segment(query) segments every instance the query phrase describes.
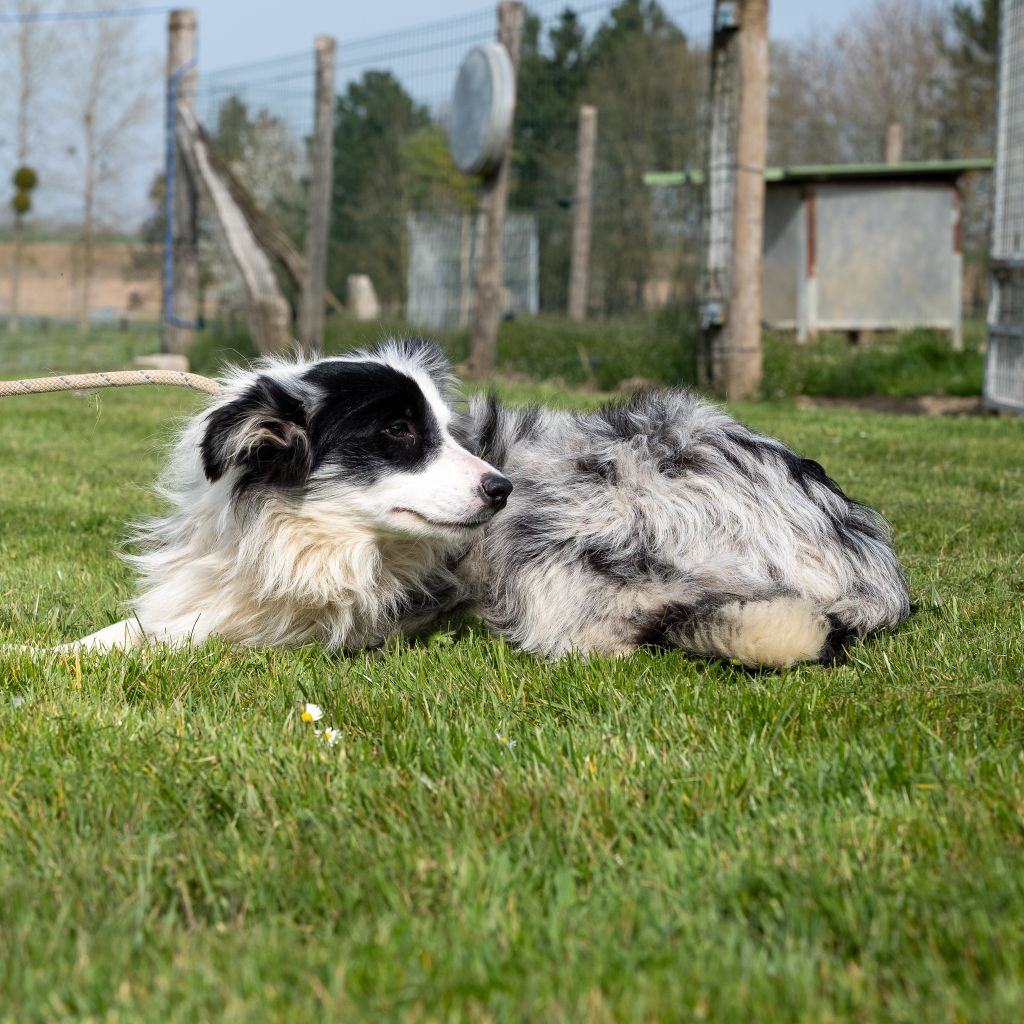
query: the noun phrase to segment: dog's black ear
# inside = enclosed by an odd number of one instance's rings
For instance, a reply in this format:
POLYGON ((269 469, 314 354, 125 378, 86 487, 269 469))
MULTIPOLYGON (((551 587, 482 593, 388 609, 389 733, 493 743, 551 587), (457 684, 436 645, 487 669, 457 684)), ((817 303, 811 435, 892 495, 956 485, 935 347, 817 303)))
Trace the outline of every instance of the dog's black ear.
POLYGON ((209 480, 216 481, 232 466, 243 470, 238 485, 242 489, 255 483, 285 487, 298 486, 305 482, 312 468, 312 453, 308 433, 307 415, 302 399, 280 383, 261 376, 246 392, 232 402, 217 408, 208 416, 201 446, 201 453, 204 471, 209 480))

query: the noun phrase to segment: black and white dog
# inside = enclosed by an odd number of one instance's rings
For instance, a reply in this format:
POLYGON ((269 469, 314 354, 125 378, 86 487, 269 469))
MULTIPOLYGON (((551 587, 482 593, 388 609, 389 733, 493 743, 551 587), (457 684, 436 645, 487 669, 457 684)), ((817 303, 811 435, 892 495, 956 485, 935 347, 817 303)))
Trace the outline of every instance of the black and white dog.
POLYGON ((167 515, 142 524, 138 535, 140 588, 131 617, 78 642, 100 651, 148 642, 195 643, 215 634, 245 646, 318 644, 352 651, 379 645, 396 632, 418 633, 460 609, 527 650, 552 657, 572 651, 621 656, 650 643, 767 667, 837 660, 847 640, 898 625, 911 612, 907 585, 879 514, 847 497, 821 468, 684 391, 665 391, 585 414, 536 409, 504 409, 494 397, 474 399, 467 414, 452 411, 453 378, 437 345, 397 340, 363 352, 309 362, 273 361, 228 375, 223 395, 188 424, 175 448, 161 492, 171 506, 167 515))

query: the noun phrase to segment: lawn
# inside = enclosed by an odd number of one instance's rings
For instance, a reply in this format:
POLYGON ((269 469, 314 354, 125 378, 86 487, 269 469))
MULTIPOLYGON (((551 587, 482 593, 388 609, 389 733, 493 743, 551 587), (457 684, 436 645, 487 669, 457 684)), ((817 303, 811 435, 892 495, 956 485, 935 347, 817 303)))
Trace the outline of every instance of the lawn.
MULTIPOLYGON (((185 652, 0 661, 0 1021, 800 1021, 1017 1022, 1024 1014, 1024 423, 1006 419, 933 420, 773 404, 740 406, 736 414, 820 460, 851 494, 875 504, 891 519, 920 611, 898 634, 854 647, 847 666, 759 676, 675 654, 540 663, 470 629, 373 658, 335 659, 318 650, 241 652, 216 644, 185 652), (317 701, 342 740, 328 747, 295 715, 298 700, 317 701)), ((202 401, 184 391, 132 391, 0 399, 0 641, 64 641, 115 620, 131 579, 114 555, 125 522, 155 506, 147 490, 174 422, 202 401)), ((52 347, 15 366, 0 342, 0 376, 50 368, 73 370, 114 355, 52 347)), ((595 397, 519 384, 509 396, 589 404, 595 397)))
MULTIPOLYGON (((773 400, 801 395, 855 397, 867 395, 912 396, 926 394, 979 395, 983 372, 984 324, 969 319, 964 326, 964 351, 954 351, 945 332, 922 329, 899 333, 879 333, 871 342, 852 346, 843 335, 825 334, 809 345, 796 345, 792 333, 765 331, 763 396, 773 400)), ((536 381, 557 380, 570 387, 592 386, 613 390, 625 380, 638 377, 664 383, 695 382, 696 339, 692 319, 683 310, 669 309, 648 318, 630 317, 574 323, 549 315, 503 322, 498 333, 497 372, 511 378, 536 381)), ((334 316, 328 322, 325 348, 332 353, 378 341, 384 329, 401 334, 409 329, 399 321, 361 323, 334 316)), ((193 356, 199 369, 215 370, 227 349, 248 358, 255 354, 246 333, 215 327, 202 336, 193 356)), ((468 356, 468 332, 452 330, 435 333, 455 363, 468 356)))

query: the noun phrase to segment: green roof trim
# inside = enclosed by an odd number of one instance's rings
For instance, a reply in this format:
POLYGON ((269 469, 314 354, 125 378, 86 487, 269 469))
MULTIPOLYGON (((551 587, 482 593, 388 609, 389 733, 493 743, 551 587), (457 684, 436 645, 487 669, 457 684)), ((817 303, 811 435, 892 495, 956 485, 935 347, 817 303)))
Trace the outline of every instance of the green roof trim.
MULTIPOLYGON (((797 165, 764 168, 765 181, 770 182, 805 181, 811 180, 822 181, 856 178, 953 177, 971 171, 988 171, 992 169, 992 161, 989 157, 957 160, 911 161, 896 164, 872 163, 797 165)), ((649 172, 644 175, 644 184, 648 186, 675 186, 688 184, 699 185, 704 183, 704 172, 699 169, 670 172, 649 172)))

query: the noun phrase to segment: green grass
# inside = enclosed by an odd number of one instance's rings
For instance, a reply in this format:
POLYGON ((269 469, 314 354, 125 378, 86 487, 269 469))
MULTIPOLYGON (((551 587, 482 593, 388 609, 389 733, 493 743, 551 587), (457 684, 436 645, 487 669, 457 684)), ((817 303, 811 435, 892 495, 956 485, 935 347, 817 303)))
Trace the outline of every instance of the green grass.
MULTIPOLYGON (((373 658, 335 659, 317 650, 239 652, 217 644, 175 654, 0 660, 0 1021, 290 1021, 1019 1021, 1024 1015, 1024 564, 1021 549, 1024 422, 1001 419, 930 420, 772 405, 745 405, 737 413, 818 459, 853 493, 890 516, 920 611, 901 632, 854 648, 847 666, 759 676, 673 654, 541 663, 471 629, 373 658), (293 714, 298 699, 316 700, 344 738, 326 748, 293 714)), ((185 392, 132 391, 0 401, 0 641, 67 640, 116 619, 129 574, 113 556, 123 522, 154 507, 147 491, 173 421, 199 404, 185 392)), ((509 396, 589 403, 596 399, 520 384, 509 396)))
MULTIPOLYGON (((793 334, 765 331, 762 394, 772 400, 799 395, 857 397, 869 395, 914 396, 926 394, 978 395, 982 389, 984 330, 979 321, 966 322, 964 351, 955 352, 944 333, 926 329, 879 335, 868 344, 853 346, 842 336, 825 334, 809 345, 796 345, 793 334)), ((593 320, 578 324, 553 316, 518 319, 501 324, 498 343, 498 373, 538 381, 556 380, 569 387, 588 385, 611 391, 627 378, 639 377, 671 384, 695 382, 696 338, 692 326, 677 309, 644 319, 593 320)), ((328 321, 326 349, 332 353, 374 343, 386 333, 407 334, 410 329, 398 320, 361 323, 334 317, 328 321)), ((250 359, 254 354, 246 332, 215 327, 202 338, 195 353, 196 366, 211 370, 220 364, 225 351, 250 359)), ((463 331, 433 331, 456 363, 468 356, 468 335, 463 331)))
POLYGON ((868 344, 853 347, 845 337, 827 334, 807 346, 795 345, 792 335, 765 335, 765 375, 762 389, 765 395, 774 398, 802 395, 848 397, 852 398, 870 395, 903 396, 934 394, 971 396, 982 393, 984 333, 976 322, 966 325, 964 350, 957 352, 952 349, 948 339, 941 333, 923 329, 892 335, 880 335, 868 344))

